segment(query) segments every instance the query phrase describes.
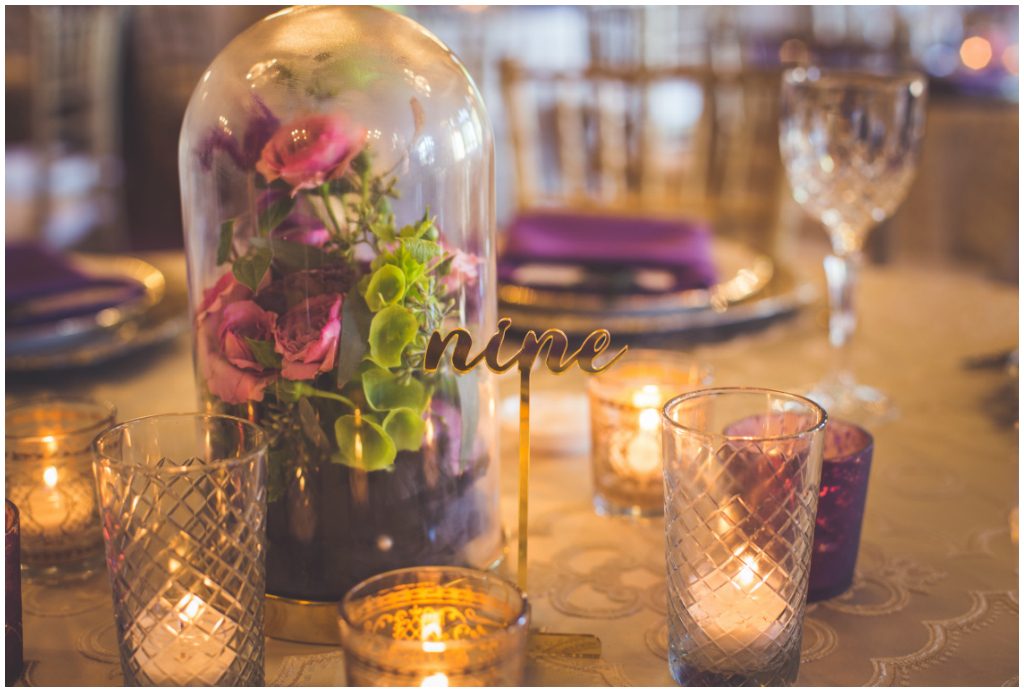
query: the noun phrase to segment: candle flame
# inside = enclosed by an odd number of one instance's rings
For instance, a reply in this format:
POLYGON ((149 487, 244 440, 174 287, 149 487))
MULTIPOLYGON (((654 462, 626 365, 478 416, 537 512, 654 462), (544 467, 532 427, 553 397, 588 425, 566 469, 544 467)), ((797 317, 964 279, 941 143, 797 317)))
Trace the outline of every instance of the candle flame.
POLYGON ((192 594, 186 594, 176 605, 179 617, 183 623, 188 624, 192 623, 206 605, 202 599, 192 594))
POLYGON ((658 410, 653 408, 646 408, 640 413, 638 422, 641 429, 648 432, 652 432, 658 430, 660 423, 660 416, 658 410))
POLYGON ((423 678, 420 684, 421 687, 448 687, 449 685, 448 677, 443 673, 435 673, 424 678, 423 678))
POLYGON ((638 408, 652 408, 656 409, 663 403, 660 388, 656 385, 645 385, 638 391, 634 392, 632 399, 634 406, 638 408))
POLYGON ((753 557, 747 556, 743 558, 744 566, 740 571, 738 575, 738 580, 745 586, 751 585, 756 579, 758 566, 756 561, 753 557))
POLYGON ((43 481, 48 488, 53 488, 56 486, 58 479, 58 469, 54 466, 47 466, 43 473, 43 481))
POLYGON ((41 438, 42 442, 45 447, 48 454, 52 455, 56 454, 58 447, 57 438, 53 435, 46 435, 41 438))
POLYGON ((432 610, 427 610, 421 614, 421 633, 422 647, 424 652, 433 653, 439 653, 446 651, 446 645, 442 640, 442 630, 440 613, 432 610))

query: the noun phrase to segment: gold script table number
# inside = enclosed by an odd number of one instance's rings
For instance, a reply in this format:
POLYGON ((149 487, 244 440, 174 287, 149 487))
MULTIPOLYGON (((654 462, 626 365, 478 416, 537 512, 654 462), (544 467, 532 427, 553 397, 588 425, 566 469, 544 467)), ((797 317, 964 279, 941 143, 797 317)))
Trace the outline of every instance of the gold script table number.
POLYGON ((517 366, 520 375, 519 474, 518 541, 518 583, 523 592, 527 590, 528 516, 530 446, 530 374, 537 359, 546 349, 545 365, 553 373, 561 375, 576 363, 585 373, 593 374, 606 370, 624 355, 629 347, 623 347, 602 365, 595 365, 595 361, 611 344, 611 335, 608 330, 600 329, 591 332, 576 351, 569 353, 569 341, 565 333, 557 329, 548 329, 539 336, 532 329, 525 334, 518 351, 502 362, 500 355, 506 333, 511 326, 511 319, 503 318, 498 323, 498 328, 481 351, 474 356, 470 356, 473 346, 471 334, 464 329, 454 329, 444 336, 436 330, 432 335, 425 352, 423 368, 426 372, 435 372, 449 346, 454 342, 451 357, 452 368, 459 374, 468 373, 482 362, 494 373, 501 374, 517 366))

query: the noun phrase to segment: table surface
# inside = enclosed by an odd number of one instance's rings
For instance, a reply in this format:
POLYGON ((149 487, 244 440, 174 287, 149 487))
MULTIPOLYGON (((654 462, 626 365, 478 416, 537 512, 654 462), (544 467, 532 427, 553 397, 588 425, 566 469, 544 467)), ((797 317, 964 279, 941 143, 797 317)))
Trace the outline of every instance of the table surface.
MULTIPOLYGON (((860 304, 862 320, 852 360, 862 379, 887 389, 899 407, 898 419, 875 428, 876 448, 857 573, 852 589, 838 598, 808 607, 799 684, 977 685, 1018 683, 1018 558, 1016 517, 1018 479, 1017 382, 998 370, 965 370, 961 359, 1016 346, 1019 297, 1015 288, 966 275, 903 268, 865 269, 860 304)), ((553 632, 595 633, 604 643, 601 659, 532 655, 526 681, 540 685, 668 685, 662 520, 605 519, 592 512, 586 407, 582 375, 535 376, 534 398, 562 408, 570 415, 537 419, 531 492, 531 562, 529 572, 534 626, 553 632), (545 421, 561 420, 562 430, 545 430, 545 421), (552 434, 562 448, 548 447, 552 434)), ((109 589, 103 574, 89 582, 57 588, 24 585, 25 683, 33 685, 115 685, 121 682, 109 589)), ((700 345, 687 351, 714 367, 716 384, 764 386, 796 391, 825 373, 829 360, 821 309, 810 310, 722 343, 700 345)), ((196 408, 189 339, 185 334, 170 345, 110 365, 101 372, 8 378, 8 396, 44 390, 88 393, 115 402, 122 418, 196 408)), ((338 649, 268 640, 267 684, 343 684, 344 672, 338 649)), ((508 427, 503 435, 503 508, 507 527, 514 527, 516 437, 508 427)), ((180 256, 163 257, 159 263, 171 277, 184 274, 180 256)), ((513 394, 517 383, 511 375, 502 381, 503 394, 513 394)))

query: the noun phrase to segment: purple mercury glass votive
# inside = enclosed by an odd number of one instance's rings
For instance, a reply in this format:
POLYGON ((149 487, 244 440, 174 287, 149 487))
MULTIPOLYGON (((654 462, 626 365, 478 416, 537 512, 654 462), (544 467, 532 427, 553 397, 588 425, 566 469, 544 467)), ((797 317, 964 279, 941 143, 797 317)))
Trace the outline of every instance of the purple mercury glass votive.
POLYGON ((20 527, 18 509, 9 500, 5 500, 5 589, 6 595, 5 628, 6 649, 5 660, 5 685, 11 686, 20 678, 23 667, 23 639, 20 570, 20 527))
POLYGON ((822 476, 815 527, 807 601, 812 602, 828 599, 840 594, 851 586, 858 552, 874 443, 872 435, 862 428, 849 422, 834 419, 829 421, 826 432, 822 476))

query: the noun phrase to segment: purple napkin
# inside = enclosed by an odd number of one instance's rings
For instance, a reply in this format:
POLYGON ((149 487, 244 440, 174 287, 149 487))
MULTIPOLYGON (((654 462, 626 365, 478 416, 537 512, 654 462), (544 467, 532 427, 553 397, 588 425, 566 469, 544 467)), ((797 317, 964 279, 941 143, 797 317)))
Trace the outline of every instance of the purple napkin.
POLYGON ((104 309, 118 305, 143 295, 145 288, 137 281, 115 277, 92 277, 75 268, 66 258, 36 243, 15 243, 6 245, 5 255, 6 269, 6 327, 20 327, 58 321, 66 318, 95 314, 104 309))
MULTIPOLYGON (((507 242, 499 263, 499 279, 508 283, 522 283, 516 279, 520 268, 527 264, 571 265, 580 267, 593 276, 615 272, 635 272, 639 270, 658 270, 671 276, 673 285, 654 290, 636 284, 625 291, 641 293, 706 288, 714 284, 717 277, 711 255, 711 233, 707 226, 696 221, 535 212, 518 216, 507 230, 507 242)), ((623 291, 623 285, 613 283, 595 289, 623 291)), ((578 290, 580 286, 567 288, 578 290)))

